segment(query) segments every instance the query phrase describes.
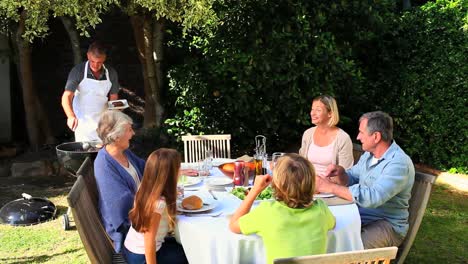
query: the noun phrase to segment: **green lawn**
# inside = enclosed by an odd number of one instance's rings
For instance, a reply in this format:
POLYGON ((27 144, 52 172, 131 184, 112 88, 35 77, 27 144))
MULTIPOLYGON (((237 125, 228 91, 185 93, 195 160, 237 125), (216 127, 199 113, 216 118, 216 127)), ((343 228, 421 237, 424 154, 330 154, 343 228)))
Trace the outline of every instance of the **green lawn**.
POLYGON ((468 193, 456 190, 447 185, 436 183, 431 196, 430 201, 415 241, 405 263, 413 264, 428 263, 468 263, 468 248, 466 243, 468 236, 468 193))
MULTIPOLYGON (((432 194, 430 202, 415 242, 405 263, 468 263, 468 251, 465 243, 468 236, 468 219, 467 215, 468 203, 468 193, 459 191, 445 185, 437 183, 432 194)), ((76 230, 64 231, 61 225, 61 218, 49 222, 29 227, 15 227, 0 225, 0 263, 87 263, 88 260, 76 230)), ((66 202, 64 194, 60 194, 50 198, 59 209, 61 215, 66 211, 66 202)), ((41 191, 36 189, 38 196, 41 191)), ((42 196, 48 196, 45 192, 42 196)))
MULTIPOLYGON (((76 229, 69 231, 64 231, 61 224, 62 217, 45 223, 32 226, 22 227, 13 227, 5 225, 0 225, 0 263, 13 263, 17 264, 22 263, 88 263, 88 259, 76 229)), ((60 215, 66 212, 66 199, 64 195, 59 195, 54 197, 48 197, 57 207, 60 215)))

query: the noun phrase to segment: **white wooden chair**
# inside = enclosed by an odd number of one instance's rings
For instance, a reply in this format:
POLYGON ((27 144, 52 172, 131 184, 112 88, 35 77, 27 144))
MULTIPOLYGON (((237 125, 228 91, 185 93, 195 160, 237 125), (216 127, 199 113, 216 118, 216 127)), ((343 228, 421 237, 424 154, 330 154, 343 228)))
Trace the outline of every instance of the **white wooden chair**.
POLYGON ((213 158, 231 158, 230 147, 231 134, 223 134, 221 135, 194 135, 182 136, 182 140, 184 143, 184 161, 189 163, 193 162, 197 162, 205 158, 205 150, 211 150, 213 154, 213 158))
POLYGON ((370 249, 364 250, 343 252, 323 254, 307 256, 296 257, 275 259, 273 264, 352 264, 350 263, 357 264, 359 263, 364 264, 375 264, 379 263, 386 264, 390 264, 390 260, 395 259, 398 249, 397 247, 386 247, 384 248, 370 249))

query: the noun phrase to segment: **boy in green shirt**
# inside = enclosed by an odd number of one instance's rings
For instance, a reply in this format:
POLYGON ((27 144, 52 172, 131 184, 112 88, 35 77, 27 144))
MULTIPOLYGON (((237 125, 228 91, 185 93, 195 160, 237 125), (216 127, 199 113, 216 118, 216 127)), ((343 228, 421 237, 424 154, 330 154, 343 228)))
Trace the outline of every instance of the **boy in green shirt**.
POLYGON ((327 243, 327 231, 335 227, 335 219, 325 203, 321 200, 312 200, 315 189, 315 174, 313 166, 308 160, 296 154, 290 153, 280 158, 273 170, 273 178, 269 175, 257 176, 253 187, 231 219, 229 227, 234 233, 251 234, 255 233, 262 237, 266 249, 267 263, 273 263, 273 259, 326 253, 327 243), (271 183, 276 201, 272 202, 263 202, 253 211, 249 212, 257 195, 271 183))

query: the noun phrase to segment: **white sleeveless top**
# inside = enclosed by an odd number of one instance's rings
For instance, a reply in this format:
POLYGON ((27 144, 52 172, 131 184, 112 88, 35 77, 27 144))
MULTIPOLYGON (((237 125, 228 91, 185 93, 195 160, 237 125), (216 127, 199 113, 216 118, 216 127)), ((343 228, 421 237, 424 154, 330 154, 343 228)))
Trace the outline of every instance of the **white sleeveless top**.
MULTIPOLYGON (((166 203, 163 197, 162 199, 159 200, 155 209, 155 212, 161 215, 161 217, 156 237, 155 236, 156 244, 156 251, 158 251, 161 247, 165 237, 168 233, 169 229, 168 218, 166 207, 166 203)), ((126 237, 124 244, 127 249, 132 252, 138 254, 145 254, 144 237, 144 233, 138 232, 131 226, 126 237)))
POLYGON ((335 140, 332 143, 326 146, 322 147, 316 145, 312 142, 308 150, 307 158, 314 166, 315 171, 317 176, 319 176, 324 175, 328 166, 328 165, 336 163, 335 162, 335 158, 333 148, 334 150, 335 140))

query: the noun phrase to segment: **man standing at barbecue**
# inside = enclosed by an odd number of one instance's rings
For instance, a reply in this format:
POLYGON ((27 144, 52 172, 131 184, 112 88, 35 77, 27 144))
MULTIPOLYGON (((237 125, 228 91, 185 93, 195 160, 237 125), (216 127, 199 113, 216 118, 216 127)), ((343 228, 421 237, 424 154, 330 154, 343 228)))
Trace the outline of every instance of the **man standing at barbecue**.
POLYGON ((87 61, 77 65, 70 71, 61 100, 62 106, 67 117, 67 124, 70 129, 75 132, 75 141, 85 141, 100 140, 97 135, 96 130, 100 114, 107 108, 107 100, 118 100, 119 85, 117 72, 113 68, 104 66, 107 56, 105 47, 99 42, 93 42, 89 47, 87 53, 87 61))

